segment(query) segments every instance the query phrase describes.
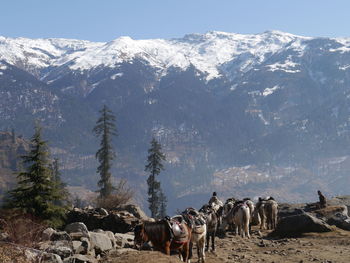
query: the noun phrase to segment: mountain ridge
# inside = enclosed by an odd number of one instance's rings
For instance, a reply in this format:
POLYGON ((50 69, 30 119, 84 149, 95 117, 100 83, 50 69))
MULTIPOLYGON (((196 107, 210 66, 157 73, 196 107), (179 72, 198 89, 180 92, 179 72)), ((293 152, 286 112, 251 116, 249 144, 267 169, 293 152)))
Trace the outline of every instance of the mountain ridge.
POLYGON ((346 194, 344 186, 348 181, 348 158, 350 151, 345 147, 350 141, 350 90, 350 38, 313 38, 296 36, 278 31, 271 31, 254 35, 243 35, 216 31, 203 34, 190 34, 178 39, 133 40, 127 37, 104 43, 80 42, 59 40, 57 44, 62 49, 52 46, 53 40, 40 40, 39 44, 29 41, 27 46, 12 42, 6 46, 4 38, 0 38, 0 116, 3 121, 0 125, 0 130, 13 127, 28 138, 32 132, 30 123, 37 119, 42 121, 48 139, 57 150, 55 155, 63 160, 64 178, 70 185, 82 185, 91 189, 96 188, 97 175, 95 171, 93 156, 98 143, 91 133, 100 108, 106 103, 116 114, 119 136, 115 141, 118 157, 114 169, 115 176, 127 178, 145 194, 144 161, 146 157, 150 139, 154 136, 160 141, 168 158, 166 165, 167 176, 162 177, 162 183, 169 198, 191 198, 191 194, 209 193, 211 188, 220 188, 227 196, 231 187, 242 196, 245 192, 253 196, 271 191, 278 197, 288 196, 285 200, 307 198, 309 193, 307 185, 308 180, 326 193, 346 194), (331 162, 345 159, 339 169, 331 162), (294 179, 291 189, 283 186, 294 179), (16 61, 15 52, 20 52, 16 61), (48 51, 42 48, 49 45, 48 51))

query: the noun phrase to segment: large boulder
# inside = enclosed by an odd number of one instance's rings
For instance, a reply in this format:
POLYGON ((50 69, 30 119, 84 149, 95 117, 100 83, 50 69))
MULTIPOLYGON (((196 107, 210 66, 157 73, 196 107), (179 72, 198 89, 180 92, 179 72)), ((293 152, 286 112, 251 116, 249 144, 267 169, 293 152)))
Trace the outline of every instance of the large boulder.
POLYGON ((332 206, 343 205, 345 205, 347 208, 347 215, 350 216, 349 214, 350 208, 350 197, 349 195, 347 196, 341 196, 335 197, 331 199, 327 200, 327 203, 332 206))
POLYGON ((103 233, 91 232, 90 233, 90 239, 91 245, 95 250, 96 254, 100 254, 104 252, 106 252, 112 249, 113 249, 113 245, 108 235, 103 233))
POLYGON ((89 238, 89 232, 87 226, 82 222, 74 222, 69 224, 65 227, 65 231, 70 234, 71 237, 75 240, 85 237, 89 238))
POLYGON ((101 229, 105 231, 111 231, 114 233, 126 233, 132 231, 134 226, 140 222, 140 220, 127 211, 112 211, 107 215, 102 215, 98 213, 93 209, 85 210, 75 208, 68 213, 67 218, 68 223, 80 222, 84 223, 89 230, 96 229, 101 229))
POLYGON ((126 204, 128 205, 123 205, 118 208, 117 211, 126 211, 130 213, 137 218, 144 221, 148 221, 149 219, 149 218, 145 213, 139 206, 132 204, 126 204))
POLYGON ((55 232, 57 231, 52 228, 49 228, 45 229, 42 233, 42 235, 41 240, 44 241, 50 241, 51 239, 52 234, 57 233, 55 232))
POLYGON ((69 256, 73 255, 73 249, 72 242, 70 241, 65 240, 61 240, 59 241, 55 241, 43 242, 39 244, 39 249, 42 250, 43 250, 48 253, 51 253, 59 255, 62 259, 69 257, 69 256))
POLYGON ((134 245, 134 235, 128 234, 116 233, 115 236, 116 244, 117 248, 132 248, 134 245))
POLYGON ((309 213, 303 212, 303 213, 282 218, 278 223, 276 228, 272 235, 285 236, 294 236, 299 235, 303 233, 314 232, 328 232, 332 231, 332 227, 322 220, 317 218, 309 213))

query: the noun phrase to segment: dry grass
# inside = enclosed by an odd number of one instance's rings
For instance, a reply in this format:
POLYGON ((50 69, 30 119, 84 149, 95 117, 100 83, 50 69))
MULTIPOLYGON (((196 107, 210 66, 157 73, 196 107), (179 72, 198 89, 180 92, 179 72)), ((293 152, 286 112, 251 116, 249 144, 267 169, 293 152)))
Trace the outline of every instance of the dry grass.
POLYGON ((24 251, 21 249, 12 245, 6 244, 1 244, 0 242, 0 263, 31 263, 24 255, 24 251))
POLYGON ((3 231, 8 234, 9 241, 20 245, 33 248, 40 241, 42 233, 47 227, 47 226, 37 219, 30 215, 18 213, 12 210, 7 210, 2 216, 1 222, 1 226, 3 231))

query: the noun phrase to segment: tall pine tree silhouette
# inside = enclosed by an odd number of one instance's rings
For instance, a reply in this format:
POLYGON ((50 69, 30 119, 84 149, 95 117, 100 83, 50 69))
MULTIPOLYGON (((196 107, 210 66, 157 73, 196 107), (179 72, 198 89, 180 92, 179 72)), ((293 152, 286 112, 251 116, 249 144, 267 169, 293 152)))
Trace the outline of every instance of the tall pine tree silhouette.
POLYGON ((97 121, 93 131, 95 133, 96 137, 101 138, 100 149, 96 153, 96 157, 99 163, 97 171, 100 175, 100 179, 98 182, 100 198, 105 198, 111 195, 114 189, 112 182, 112 177, 111 173, 112 161, 115 159, 116 155, 112 145, 112 136, 117 136, 116 119, 112 111, 105 105, 104 105, 102 109, 99 111, 101 115, 97 121))
POLYGON ((161 145, 154 137, 151 142, 151 146, 149 150, 148 149, 148 154, 147 163, 145 167, 145 171, 150 173, 150 174, 147 180, 148 188, 148 196, 149 208, 151 212, 151 217, 156 218, 160 218, 161 206, 161 201, 166 199, 164 195, 161 190, 160 182, 156 178, 164 168, 162 162, 166 160, 165 156, 162 152, 161 145))

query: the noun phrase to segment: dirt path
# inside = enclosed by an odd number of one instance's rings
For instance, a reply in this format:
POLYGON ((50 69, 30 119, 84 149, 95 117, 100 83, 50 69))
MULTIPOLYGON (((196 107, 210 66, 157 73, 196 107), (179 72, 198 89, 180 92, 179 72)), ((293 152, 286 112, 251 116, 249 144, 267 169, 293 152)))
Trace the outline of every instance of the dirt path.
MULTIPOLYGON (((259 235, 258 231, 253 229, 252 239, 245 239, 235 236, 231 233, 227 233, 226 238, 216 238, 216 252, 206 252, 206 263, 232 262, 247 263, 259 262, 292 263, 320 262, 325 263, 350 263, 350 232, 337 229, 335 231, 327 233, 314 233, 306 234, 302 237, 277 239, 266 238, 267 230, 259 235)), ((148 263, 155 262, 159 263, 172 262, 180 262, 175 254, 169 257, 158 252, 148 251, 130 251, 116 257, 111 257, 101 262, 126 263, 148 263)), ((197 262, 196 253, 194 250, 194 258, 190 261, 197 262)))

